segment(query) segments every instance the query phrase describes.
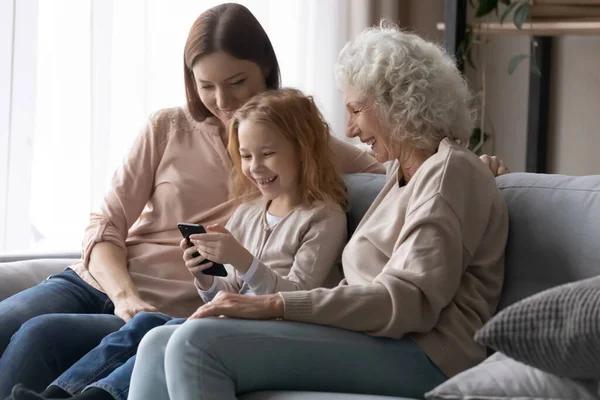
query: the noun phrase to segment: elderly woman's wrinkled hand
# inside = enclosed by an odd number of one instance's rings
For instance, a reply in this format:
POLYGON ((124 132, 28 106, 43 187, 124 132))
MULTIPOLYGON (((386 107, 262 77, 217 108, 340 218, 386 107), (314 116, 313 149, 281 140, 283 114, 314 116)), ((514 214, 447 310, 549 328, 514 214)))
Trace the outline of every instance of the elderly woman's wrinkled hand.
POLYGON ((486 154, 480 156, 481 161, 487 166, 494 176, 498 176, 506 174, 510 172, 508 168, 505 164, 503 160, 502 160, 496 156, 490 156, 486 154))
POLYGON ((251 296, 227 292, 219 292, 213 300, 203 305, 188 318, 191 319, 196 319, 208 317, 226 317, 242 319, 266 320, 273 319, 282 318, 284 311, 284 305, 282 297, 277 293, 269 295, 251 296))

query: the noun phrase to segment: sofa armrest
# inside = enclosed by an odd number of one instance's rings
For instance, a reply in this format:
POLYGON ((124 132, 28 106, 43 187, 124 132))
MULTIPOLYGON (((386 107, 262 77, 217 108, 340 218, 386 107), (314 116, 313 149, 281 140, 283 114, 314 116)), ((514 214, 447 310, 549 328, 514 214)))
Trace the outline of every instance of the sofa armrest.
MULTIPOLYGON (((21 291, 36 285, 40 283, 49 276, 60 272, 80 258, 78 256, 66 258, 22 259, 11 257, 12 262, 0 262, 0 301, 5 299, 21 291)), ((5 256, 0 259, 8 260, 8 256, 5 256)))

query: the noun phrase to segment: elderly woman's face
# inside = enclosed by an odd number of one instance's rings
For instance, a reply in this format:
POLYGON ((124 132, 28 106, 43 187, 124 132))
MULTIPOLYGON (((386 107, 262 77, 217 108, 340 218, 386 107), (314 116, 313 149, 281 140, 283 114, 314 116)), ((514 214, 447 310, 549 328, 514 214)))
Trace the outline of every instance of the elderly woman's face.
POLYGON ((395 157, 388 152, 390 141, 390 135, 389 130, 385 129, 385 124, 381 119, 372 101, 363 98, 351 89, 347 89, 344 93, 346 108, 349 115, 348 124, 346 133, 347 137, 352 138, 358 137, 362 143, 368 144, 375 153, 376 159, 382 163, 390 160, 395 157))

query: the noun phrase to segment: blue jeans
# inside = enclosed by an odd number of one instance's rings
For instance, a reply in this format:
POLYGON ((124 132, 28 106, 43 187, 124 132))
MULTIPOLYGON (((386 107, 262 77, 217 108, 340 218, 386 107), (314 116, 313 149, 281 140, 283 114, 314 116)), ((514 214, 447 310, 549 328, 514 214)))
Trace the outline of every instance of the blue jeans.
POLYGON ((183 323, 187 319, 174 319, 164 314, 143 312, 138 314, 124 325, 121 329, 106 336, 99 345, 84 356, 59 377, 52 385, 58 386, 72 395, 76 394, 90 387, 97 387, 103 389, 118 400, 126 400, 128 395, 131 376, 135 361, 135 356, 139 344, 145 334, 153 328, 163 325, 175 325, 183 323))
POLYGON ((123 325, 123 321, 114 315, 114 306, 107 295, 95 289, 80 278, 74 271, 68 269, 37 285, 0 302, 0 399, 7 397, 15 384, 22 383, 32 390, 43 391, 49 383, 100 342, 104 336, 119 329, 123 325))
POLYGON ((422 398, 424 394, 447 379, 443 373, 412 340, 379 338, 360 333, 318 325, 283 321, 256 321, 225 318, 207 318, 187 321, 179 327, 167 326, 154 329, 146 335, 140 344, 131 381, 129 400, 213 400, 235 400, 238 394, 268 390, 290 390, 368 394, 414 398, 422 398))

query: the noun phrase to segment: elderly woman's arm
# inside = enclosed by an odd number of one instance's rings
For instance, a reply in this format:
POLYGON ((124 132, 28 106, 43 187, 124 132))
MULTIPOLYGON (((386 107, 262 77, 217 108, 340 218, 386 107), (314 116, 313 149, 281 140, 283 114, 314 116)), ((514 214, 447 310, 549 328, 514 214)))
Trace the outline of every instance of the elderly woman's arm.
POLYGON ((457 292, 463 273, 463 257, 470 256, 464 252, 460 221, 444 199, 438 195, 420 206, 408 216, 394 252, 381 273, 370 284, 341 286, 330 290, 322 289, 301 292, 281 293, 284 299, 284 319, 326 325, 383 336, 398 338, 409 332, 425 332, 433 328, 442 309, 450 303, 457 292))

